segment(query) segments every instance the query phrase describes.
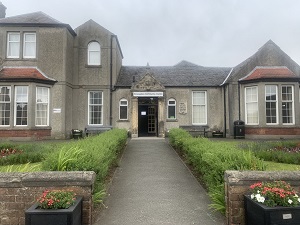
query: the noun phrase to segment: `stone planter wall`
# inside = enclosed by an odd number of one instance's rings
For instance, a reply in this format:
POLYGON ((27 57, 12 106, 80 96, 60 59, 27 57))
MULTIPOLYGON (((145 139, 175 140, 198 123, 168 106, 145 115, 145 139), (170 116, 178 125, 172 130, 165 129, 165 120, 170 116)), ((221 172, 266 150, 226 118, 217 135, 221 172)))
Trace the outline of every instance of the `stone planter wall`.
POLYGON ((96 175, 94 172, 83 172, 80 171, 76 172, 43 172, 21 173, 0 173, 0 225, 25 225, 25 212, 36 200, 42 193, 44 190, 59 189, 64 189, 73 190, 78 195, 83 196, 83 225, 92 225, 92 193, 96 175))
POLYGON ((278 171, 274 172, 256 171, 226 171, 224 176, 225 182, 225 191, 226 211, 227 225, 245 225, 244 197, 243 195, 247 193, 250 185, 256 182, 263 181, 268 181, 281 180, 285 181, 289 183, 300 193, 300 171, 278 171))

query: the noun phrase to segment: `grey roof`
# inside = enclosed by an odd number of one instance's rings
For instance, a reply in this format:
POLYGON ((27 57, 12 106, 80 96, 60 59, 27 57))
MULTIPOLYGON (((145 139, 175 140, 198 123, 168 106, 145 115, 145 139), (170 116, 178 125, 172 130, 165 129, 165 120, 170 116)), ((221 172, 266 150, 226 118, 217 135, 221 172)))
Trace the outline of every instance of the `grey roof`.
POLYGON ((225 67, 204 67, 200 66, 184 61, 183 61, 173 66, 155 66, 151 67, 145 66, 122 66, 118 79, 116 86, 119 87, 131 87, 134 78, 136 83, 142 78, 148 73, 149 73, 163 85, 166 87, 202 87, 217 86, 221 85, 230 72, 231 68, 225 67))
POLYGON ((290 69, 296 76, 300 76, 300 66, 294 61, 271 40, 266 43, 253 55, 235 67, 233 69, 230 75, 224 83, 236 82, 240 79, 248 74, 256 67, 267 67, 278 66, 276 67, 284 66, 290 69))
POLYGON ((72 28, 68 24, 62 23, 59 21, 42 12, 33 12, 35 13, 30 13, 16 16, 8 17, 0 19, 0 26, 23 26, 27 27, 31 26, 36 27, 36 26, 41 27, 65 27, 69 30, 71 34, 75 36, 76 34, 72 28))

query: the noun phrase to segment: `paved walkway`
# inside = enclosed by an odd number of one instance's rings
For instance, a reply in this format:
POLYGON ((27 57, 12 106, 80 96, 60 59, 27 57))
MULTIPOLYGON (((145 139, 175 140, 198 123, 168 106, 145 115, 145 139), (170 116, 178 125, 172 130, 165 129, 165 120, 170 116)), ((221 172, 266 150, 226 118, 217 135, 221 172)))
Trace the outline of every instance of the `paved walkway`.
POLYGON ((183 163, 177 154, 168 144, 165 139, 157 138, 139 138, 130 140, 121 160, 120 165, 115 174, 109 192, 110 195, 104 203, 108 208, 101 211, 96 223, 94 225, 183 225, 199 224, 204 225, 224 225, 225 218, 218 213, 214 213, 208 209, 209 199, 205 191, 183 163))

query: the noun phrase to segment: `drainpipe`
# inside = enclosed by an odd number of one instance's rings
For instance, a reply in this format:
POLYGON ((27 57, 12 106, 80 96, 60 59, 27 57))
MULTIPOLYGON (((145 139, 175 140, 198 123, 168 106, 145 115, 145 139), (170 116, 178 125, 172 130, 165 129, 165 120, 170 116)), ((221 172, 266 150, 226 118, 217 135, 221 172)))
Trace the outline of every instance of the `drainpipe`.
POLYGON ((241 116, 240 103, 240 84, 238 81, 238 114, 239 120, 241 120, 241 116))
POLYGON ((228 85, 224 85, 223 88, 223 94, 224 108, 224 124, 223 137, 226 137, 226 128, 227 130, 226 123, 227 125, 226 116, 227 118, 226 112, 227 114, 226 107, 226 86, 228 85))
POLYGON ((109 113, 110 117, 109 122, 110 120, 109 125, 112 126, 112 98, 113 86, 112 82, 113 78, 113 61, 112 63, 113 59, 113 45, 112 47, 113 42, 113 38, 116 38, 116 35, 111 35, 110 42, 110 104, 109 113))

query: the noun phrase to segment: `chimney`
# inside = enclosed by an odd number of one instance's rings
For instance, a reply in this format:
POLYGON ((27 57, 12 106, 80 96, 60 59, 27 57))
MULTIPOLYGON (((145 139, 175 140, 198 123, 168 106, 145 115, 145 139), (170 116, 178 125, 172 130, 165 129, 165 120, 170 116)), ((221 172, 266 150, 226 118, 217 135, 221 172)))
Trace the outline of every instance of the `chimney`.
POLYGON ((6 9, 7 9, 2 3, 1 1, 0 4, 0 19, 3 18, 5 18, 6 14, 6 9))

